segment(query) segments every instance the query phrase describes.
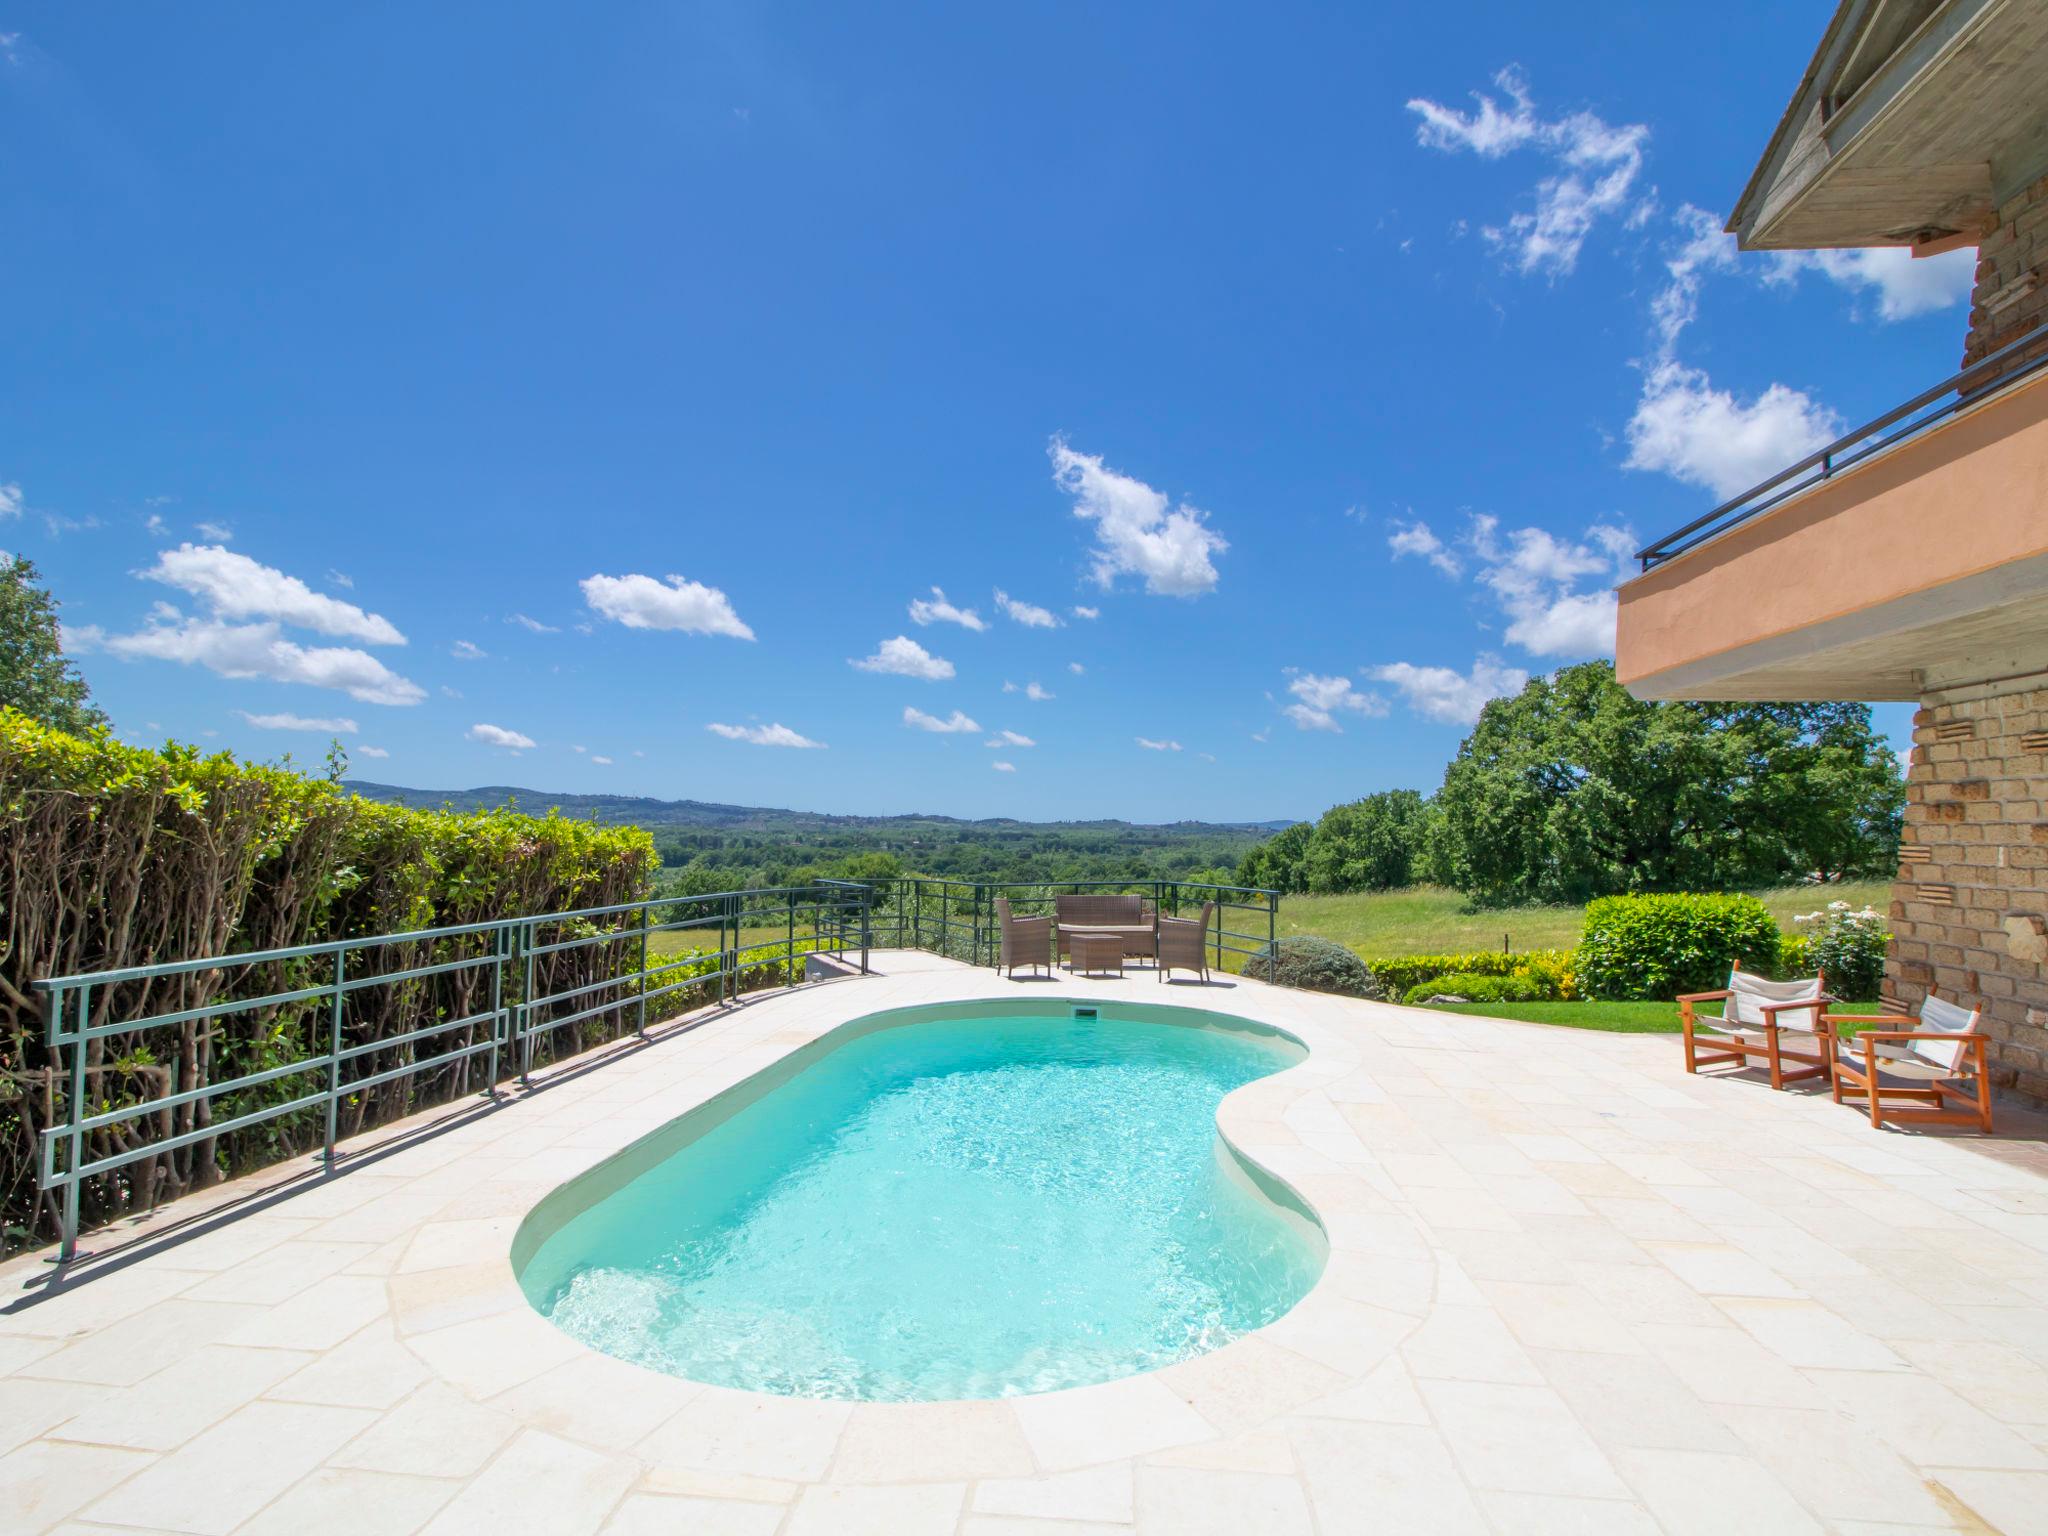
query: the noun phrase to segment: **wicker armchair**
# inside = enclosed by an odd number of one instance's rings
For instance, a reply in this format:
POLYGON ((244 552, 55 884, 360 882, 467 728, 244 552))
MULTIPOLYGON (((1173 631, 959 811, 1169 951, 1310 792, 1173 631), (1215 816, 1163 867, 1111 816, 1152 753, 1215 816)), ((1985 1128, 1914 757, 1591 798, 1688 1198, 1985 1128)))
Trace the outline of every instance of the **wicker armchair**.
POLYGON ((1053 920, 1049 917, 1020 917, 1013 915, 1009 898, 999 897, 994 901, 1000 925, 1000 948, 998 966, 1013 977, 1017 966, 1045 967, 1050 973, 1053 963, 1053 920))
POLYGON ((1157 963, 1159 978, 1164 981, 1170 971, 1177 968, 1196 970, 1205 984, 1209 979, 1208 932, 1214 911, 1214 902, 1206 902, 1197 918, 1162 917, 1158 919, 1158 940, 1157 963))

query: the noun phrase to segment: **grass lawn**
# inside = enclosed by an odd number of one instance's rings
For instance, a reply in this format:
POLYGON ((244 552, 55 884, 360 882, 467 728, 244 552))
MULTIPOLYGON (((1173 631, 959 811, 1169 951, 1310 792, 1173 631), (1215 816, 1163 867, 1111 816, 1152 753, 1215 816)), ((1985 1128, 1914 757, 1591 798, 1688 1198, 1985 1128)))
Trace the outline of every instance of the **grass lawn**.
MULTIPOLYGON (((1517 951, 1576 946, 1583 928, 1582 907, 1527 907, 1475 912, 1465 911, 1465 899, 1453 890, 1423 886, 1394 891, 1331 896, 1292 895, 1281 898, 1278 924, 1281 934, 1313 934, 1335 940, 1368 957, 1491 951, 1505 947, 1517 951)), ((1781 928, 1792 932, 1794 915, 1816 910, 1832 900, 1845 900, 1859 907, 1867 903, 1884 910, 1890 898, 1886 881, 1866 881, 1827 886, 1803 886, 1759 893, 1781 928)))
MULTIPOLYGON (((1668 1002, 1577 1002, 1477 1003, 1435 1005, 1428 1011, 1476 1015, 1610 1032, 1649 1033, 1677 1033, 1680 1027, 1677 1006, 1668 1002)), ((1840 1012, 1869 1014, 1882 1011, 1877 1003, 1840 1004, 1840 1012)), ((1706 1005, 1699 1013, 1718 1015, 1718 1005, 1706 1005)))

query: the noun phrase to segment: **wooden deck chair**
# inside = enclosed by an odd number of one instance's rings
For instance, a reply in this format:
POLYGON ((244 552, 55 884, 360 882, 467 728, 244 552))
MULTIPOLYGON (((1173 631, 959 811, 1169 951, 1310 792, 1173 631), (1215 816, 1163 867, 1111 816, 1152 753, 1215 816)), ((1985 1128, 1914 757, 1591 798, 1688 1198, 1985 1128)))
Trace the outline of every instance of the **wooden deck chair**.
POLYGON ((1847 1023, 1869 1025, 1851 1038, 1836 1038, 1833 1099, 1841 1104, 1849 1091, 1864 1097, 1873 1128, 1886 1120, 1974 1127, 1988 1134, 1994 1129, 1986 1055, 1989 1040, 1981 1025, 1981 1005, 1970 1009, 1930 993, 1921 1004, 1918 1020, 1902 1015, 1830 1015, 1830 1026, 1847 1023))
POLYGON ((1767 1065, 1772 1088, 1781 1088, 1788 1082, 1831 1075, 1831 1049, 1822 1015, 1825 1005, 1838 1001, 1825 991, 1824 976, 1778 983, 1741 969, 1739 960, 1733 968, 1726 989, 1683 995, 1678 997, 1686 1071, 1695 1074, 1701 1066, 1733 1061, 1746 1067, 1758 1059, 1767 1065), (1722 1017, 1695 1015, 1695 1004, 1718 1000, 1723 1002, 1722 1017))
POLYGON ((1000 926, 1000 944, 998 968, 1003 969, 1013 978, 1017 966, 1044 967, 1050 972, 1053 965, 1053 920, 1049 917, 1021 917, 1013 915, 1008 898, 998 897, 995 903, 1000 926))

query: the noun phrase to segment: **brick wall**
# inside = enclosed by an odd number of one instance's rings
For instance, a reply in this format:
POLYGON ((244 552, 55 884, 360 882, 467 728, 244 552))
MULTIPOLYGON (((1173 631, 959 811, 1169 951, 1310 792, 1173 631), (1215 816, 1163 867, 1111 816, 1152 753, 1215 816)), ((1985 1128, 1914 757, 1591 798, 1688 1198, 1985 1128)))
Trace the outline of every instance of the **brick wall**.
MULTIPOLYGON (((2048 176, 2044 176, 2008 200, 1999 210, 1997 226, 1980 242, 1970 317, 1970 327, 1961 366, 1966 366, 2048 322, 2048 176)), ((2031 347, 2013 360, 2016 365, 2037 354, 2031 347)))
POLYGON ((1893 940, 1887 963, 1886 995, 1911 1009, 1933 985, 1948 997, 1974 997, 1984 1004, 1996 1087, 2037 1103, 2048 1103, 2048 966, 2040 959, 2039 924, 2048 924, 2048 676, 1930 696, 1916 714, 1900 874, 1891 905, 1893 940))

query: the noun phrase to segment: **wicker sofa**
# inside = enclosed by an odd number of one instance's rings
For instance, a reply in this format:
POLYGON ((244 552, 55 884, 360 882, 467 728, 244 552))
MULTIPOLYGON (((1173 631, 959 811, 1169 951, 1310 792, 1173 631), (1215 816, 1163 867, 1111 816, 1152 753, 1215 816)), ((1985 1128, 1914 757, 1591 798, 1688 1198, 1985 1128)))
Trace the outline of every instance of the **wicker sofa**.
POLYGON ((1072 930, 1113 931, 1122 938, 1125 956, 1155 957, 1157 952, 1157 913, 1155 903, 1137 895, 1077 894, 1054 896, 1054 931, 1058 957, 1066 959, 1069 951, 1069 935, 1072 930))

